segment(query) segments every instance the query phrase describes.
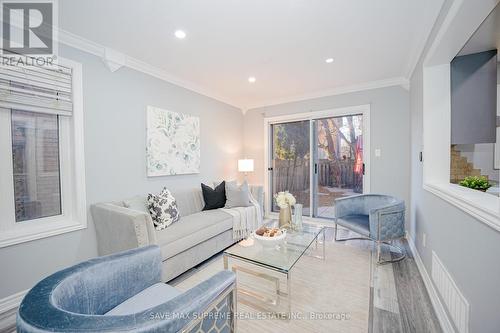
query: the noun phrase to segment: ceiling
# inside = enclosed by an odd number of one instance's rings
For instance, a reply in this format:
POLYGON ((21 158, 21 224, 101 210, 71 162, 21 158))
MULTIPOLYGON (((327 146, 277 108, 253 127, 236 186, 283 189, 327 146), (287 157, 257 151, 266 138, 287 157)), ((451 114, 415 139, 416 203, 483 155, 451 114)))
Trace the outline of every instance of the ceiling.
POLYGON ((442 4, 442 0, 262 0, 178 0, 174 1, 88 0, 65 0, 59 2, 59 24, 62 29, 133 57, 167 72, 171 76, 200 88, 208 95, 223 96, 225 101, 241 108, 248 108, 306 96, 326 94, 344 89, 374 85, 378 82, 390 82, 409 76, 419 56, 442 4), (178 28, 188 33, 184 40, 175 39, 174 33, 178 28), (257 80, 252 85, 247 81, 253 75, 257 80), (324 61, 330 57, 335 60, 329 64, 324 61))
POLYGON ((494 49, 500 49, 500 5, 497 5, 495 8, 483 22, 467 42, 463 48, 459 53, 459 56, 477 53, 494 49))

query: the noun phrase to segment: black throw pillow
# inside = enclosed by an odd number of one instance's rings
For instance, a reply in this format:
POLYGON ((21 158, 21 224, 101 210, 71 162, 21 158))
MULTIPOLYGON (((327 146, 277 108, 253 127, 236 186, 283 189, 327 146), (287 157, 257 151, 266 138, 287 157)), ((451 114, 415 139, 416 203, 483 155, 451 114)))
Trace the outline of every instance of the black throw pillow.
POLYGON ((204 200, 205 204, 203 210, 210 210, 224 207, 226 202, 225 185, 225 181, 224 181, 213 189, 209 186, 202 183, 201 186, 204 200))

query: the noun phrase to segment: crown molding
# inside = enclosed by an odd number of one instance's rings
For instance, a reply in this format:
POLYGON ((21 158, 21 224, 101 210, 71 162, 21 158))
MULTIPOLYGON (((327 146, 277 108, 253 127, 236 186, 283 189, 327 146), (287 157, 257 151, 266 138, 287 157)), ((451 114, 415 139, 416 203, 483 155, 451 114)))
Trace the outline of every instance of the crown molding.
POLYGON ((124 66, 126 59, 125 55, 124 54, 112 49, 106 47, 104 51, 104 54, 103 61, 111 72, 114 72, 124 66))
POLYGON ((222 96, 196 84, 176 77, 159 68, 140 60, 112 49, 105 46, 59 28, 59 42, 66 45, 96 56, 102 59, 108 68, 113 72, 117 70, 123 66, 144 73, 162 80, 224 103, 237 108, 241 111, 241 107, 229 98, 222 96))
POLYGON ((402 77, 395 77, 386 79, 345 86, 340 87, 328 90, 326 90, 299 95, 269 100, 268 101, 247 106, 242 109, 248 110, 276 105, 313 99, 331 96, 363 91, 394 86, 400 86, 407 90, 409 89, 409 79, 402 77))
POLYGON ((105 55, 105 47, 99 44, 79 36, 69 32, 62 29, 58 29, 59 33, 58 38, 59 38, 59 42, 66 45, 96 56, 102 59, 105 55))
POLYGON ((62 29, 59 29, 59 42, 66 45, 93 55, 102 59, 108 69, 113 72, 118 70, 122 67, 126 67, 146 74, 175 85, 224 103, 236 108, 244 115, 250 109, 311 99, 380 88, 395 86, 401 86, 408 90, 409 88, 409 79, 402 77, 398 77, 346 86, 316 92, 270 100, 245 106, 217 93, 191 82, 181 79, 170 74, 164 70, 130 56, 62 29))

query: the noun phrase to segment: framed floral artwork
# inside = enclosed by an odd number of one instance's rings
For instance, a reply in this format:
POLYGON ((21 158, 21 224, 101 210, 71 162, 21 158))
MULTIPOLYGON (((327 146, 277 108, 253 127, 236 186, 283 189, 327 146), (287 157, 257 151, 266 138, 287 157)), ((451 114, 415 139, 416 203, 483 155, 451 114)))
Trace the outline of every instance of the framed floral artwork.
POLYGON ((149 177, 200 173, 200 121, 199 117, 171 111, 151 106, 147 106, 147 174, 149 177))

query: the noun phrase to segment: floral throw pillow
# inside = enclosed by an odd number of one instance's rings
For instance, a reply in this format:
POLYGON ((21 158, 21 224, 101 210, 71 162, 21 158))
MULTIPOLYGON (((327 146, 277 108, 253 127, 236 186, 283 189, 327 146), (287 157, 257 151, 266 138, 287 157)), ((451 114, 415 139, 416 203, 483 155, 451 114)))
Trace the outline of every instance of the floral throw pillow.
POLYGON ((147 199, 149 211, 153 221, 156 230, 160 230, 164 229, 173 223, 179 221, 180 217, 175 199, 167 188, 164 188, 159 195, 149 194, 147 199))

